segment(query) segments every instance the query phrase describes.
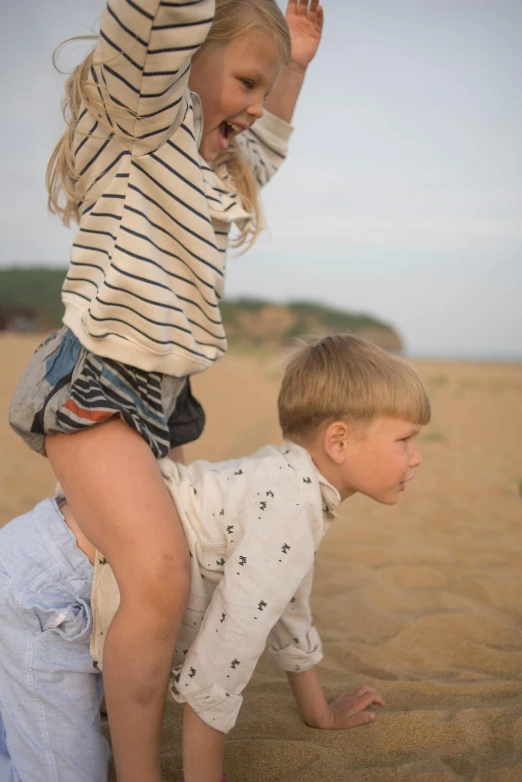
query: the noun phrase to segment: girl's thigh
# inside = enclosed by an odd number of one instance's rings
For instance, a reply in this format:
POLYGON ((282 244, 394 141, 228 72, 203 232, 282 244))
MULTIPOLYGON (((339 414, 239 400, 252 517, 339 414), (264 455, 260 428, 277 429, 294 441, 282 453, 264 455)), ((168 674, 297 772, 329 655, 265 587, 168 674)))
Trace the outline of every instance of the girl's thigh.
POLYGON ((162 478, 155 456, 145 441, 137 432, 116 417, 104 423, 73 435, 57 434, 46 438, 47 453, 81 530, 110 563, 115 575, 123 602, 128 594, 145 598, 150 611, 155 604, 151 597, 166 596, 176 609, 183 601, 189 585, 189 559, 185 537, 174 504, 162 478))

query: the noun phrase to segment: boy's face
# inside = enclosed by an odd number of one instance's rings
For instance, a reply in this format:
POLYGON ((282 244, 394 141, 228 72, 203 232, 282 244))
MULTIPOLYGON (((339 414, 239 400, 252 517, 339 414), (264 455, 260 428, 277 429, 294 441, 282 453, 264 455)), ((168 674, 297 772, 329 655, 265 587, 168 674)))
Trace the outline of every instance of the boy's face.
POLYGON ((349 441, 345 459, 340 468, 344 491, 341 495, 348 496, 353 493, 360 492, 381 503, 393 505, 397 503, 408 482, 413 476, 413 470, 423 462, 417 446, 416 439, 421 427, 406 421, 385 417, 380 417, 373 421, 363 433, 349 441))

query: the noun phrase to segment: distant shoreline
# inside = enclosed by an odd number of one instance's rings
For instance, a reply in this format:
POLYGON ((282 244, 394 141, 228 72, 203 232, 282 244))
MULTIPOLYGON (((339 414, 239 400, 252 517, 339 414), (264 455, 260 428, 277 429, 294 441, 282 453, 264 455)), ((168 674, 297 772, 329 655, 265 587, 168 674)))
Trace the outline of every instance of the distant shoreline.
MULTIPOLYGON (((470 354, 445 355, 441 353, 431 353, 411 352, 407 350, 402 355, 406 360, 428 362, 444 362, 470 364, 498 365, 520 367, 522 363, 522 355, 486 355, 482 356, 470 354)), ((230 345, 228 354, 253 355, 263 354, 267 355, 285 353, 286 347, 230 345)), ((16 339, 34 341, 40 333, 41 341, 54 330, 47 330, 39 332, 32 332, 0 330, 0 340, 16 339)))
POLYGON ((506 354, 487 354, 481 355, 475 354, 457 353, 450 355, 439 352, 430 352, 412 351, 406 350, 404 354, 404 358, 415 360, 437 361, 464 362, 466 363, 515 365, 522 364, 522 355, 506 354))

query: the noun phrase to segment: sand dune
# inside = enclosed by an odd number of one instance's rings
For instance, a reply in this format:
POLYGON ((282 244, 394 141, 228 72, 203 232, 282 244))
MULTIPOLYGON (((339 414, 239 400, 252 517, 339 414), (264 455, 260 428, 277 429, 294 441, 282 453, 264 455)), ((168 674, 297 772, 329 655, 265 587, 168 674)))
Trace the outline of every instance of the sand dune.
MULTIPOLYGON (((434 420, 420 438, 424 462, 396 508, 385 508, 358 496, 343 505, 318 558, 313 606, 326 651, 321 677, 329 697, 367 681, 380 690, 388 704, 372 725, 351 731, 328 732, 309 729, 301 723, 283 676, 263 658, 245 696, 244 708, 227 744, 225 767, 228 782, 345 782, 394 782, 401 779, 410 782, 520 782, 522 778, 522 457, 522 366, 415 361, 432 392, 434 420)), ((222 459, 249 452, 267 442, 279 439, 274 409, 280 372, 279 358, 233 355, 194 381, 194 386, 208 413, 208 426, 200 441, 188 449, 188 458, 222 459)), ((36 337, 6 336, 0 337, 0 377, 0 525, 52 491, 53 480, 45 460, 33 454, 7 429, 7 405, 17 378, 38 341, 36 337)), ((163 756, 166 780, 180 780, 180 710, 169 703, 165 723, 163 756)))

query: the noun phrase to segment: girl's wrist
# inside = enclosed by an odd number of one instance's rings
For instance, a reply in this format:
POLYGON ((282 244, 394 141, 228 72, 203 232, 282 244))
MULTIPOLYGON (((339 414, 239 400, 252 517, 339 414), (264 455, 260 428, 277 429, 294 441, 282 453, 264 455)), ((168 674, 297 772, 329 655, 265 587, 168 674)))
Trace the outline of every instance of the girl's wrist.
POLYGON ((306 74, 307 66, 303 66, 293 61, 292 61, 286 66, 287 72, 291 73, 300 78, 304 78, 305 74, 306 74))

